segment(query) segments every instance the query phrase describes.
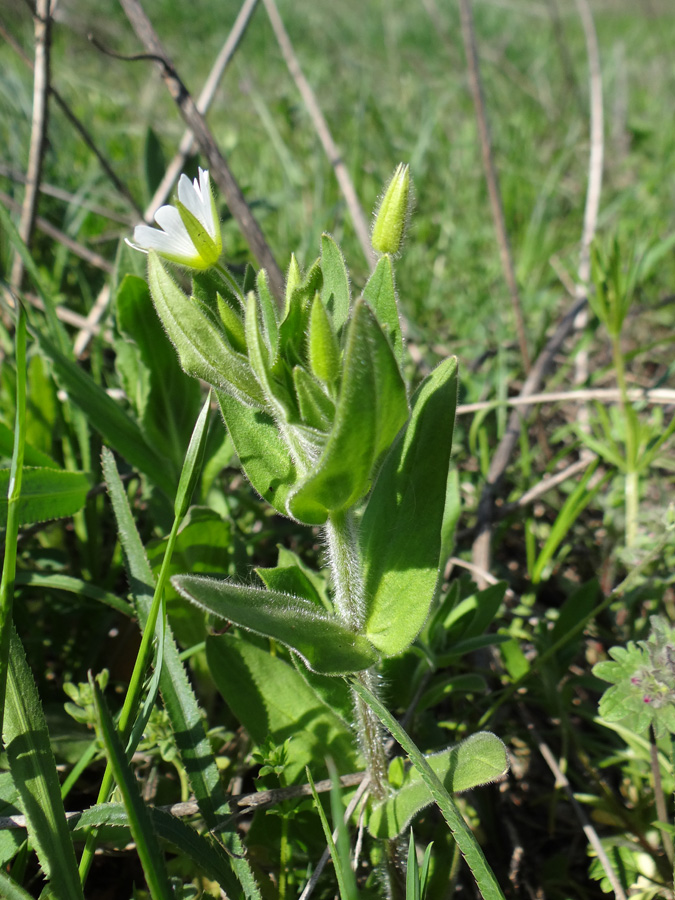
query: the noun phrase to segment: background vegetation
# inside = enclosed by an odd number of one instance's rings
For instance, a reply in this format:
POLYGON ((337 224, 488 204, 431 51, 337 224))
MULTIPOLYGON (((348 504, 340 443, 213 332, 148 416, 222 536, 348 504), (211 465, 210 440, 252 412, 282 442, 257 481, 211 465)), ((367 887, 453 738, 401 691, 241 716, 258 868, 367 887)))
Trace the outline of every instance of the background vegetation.
MULTIPOLYGON (((502 601, 474 600, 483 572, 470 569, 479 499, 510 414, 505 401, 520 392, 526 375, 495 235, 456 4, 386 0, 280 3, 280 12, 366 211, 399 160, 410 162, 417 199, 397 277, 400 307, 407 324, 408 374, 417 381, 439 360, 456 353, 460 360, 460 404, 486 404, 459 412, 453 447, 462 509, 439 603, 483 612, 453 638, 492 634, 492 648, 413 648, 384 671, 386 701, 426 753, 487 727, 505 741, 512 756, 512 773, 502 783, 461 796, 462 806, 507 896, 592 899, 613 890, 582 828, 585 816, 602 840, 624 891, 645 897, 672 897, 672 843, 656 800, 674 790, 669 736, 656 739, 598 719, 598 701, 606 686, 590 670, 615 645, 647 637, 654 612, 674 619, 673 572, 675 548, 666 531, 673 481, 672 443, 657 444, 672 418, 675 195, 673 123, 675 12, 668 0, 592 0, 604 97, 604 169, 598 221, 594 293, 612 279, 612 252, 621 272, 635 275, 616 353, 597 303, 559 351, 542 390, 615 389, 624 371, 629 389, 662 390, 622 405, 615 393, 583 402, 552 398, 527 413, 497 497, 489 578, 508 585, 502 601), (548 476, 584 459, 588 463, 530 502, 515 503, 548 476), (633 540, 624 501, 627 478, 639 467, 639 504, 633 540), (579 384, 578 351, 589 355, 579 384)), ((473 9, 485 100, 531 359, 535 360, 574 298, 589 168, 588 51, 577 5, 569 0, 481 2, 473 9)), ((75 517, 21 528, 14 617, 46 714, 52 746, 64 778, 92 741, 92 711, 69 717, 63 685, 86 682, 86 671, 110 670, 109 703, 119 706, 137 653, 138 627, 109 597, 125 600, 130 590, 99 463, 106 431, 82 421, 32 332, 29 339, 27 442, 65 468, 90 472, 90 499, 75 517), (37 581, 57 575, 80 579, 76 593, 37 581)), ((358 289, 369 273, 343 197, 261 7, 257 9, 222 83, 207 120, 283 270, 294 251, 303 267, 312 264, 324 230, 340 241, 358 289)), ((51 102, 38 215, 99 257, 84 260, 38 224, 30 246, 43 286, 59 310, 86 317, 106 284, 113 298, 92 340, 78 355, 82 370, 141 425, 150 442, 164 453, 159 421, 150 421, 141 388, 154 375, 114 302, 125 273, 144 274, 144 261, 122 245, 138 217, 55 102, 51 102)), ((140 210, 148 201, 185 128, 151 61, 116 59, 143 52, 121 9, 66 1, 55 7, 51 83, 84 124, 140 210)), ((222 427, 215 420, 198 495, 199 546, 181 546, 173 571, 217 571, 250 580, 253 567, 276 566, 279 544, 315 565, 322 552, 313 531, 272 514, 242 479, 222 427)), ((186 658, 227 789, 236 794, 304 782, 304 766, 284 769, 286 746, 253 733, 203 654, 206 621, 170 595, 170 620, 186 658)), ((31 142, 32 75, 16 48, 33 57, 33 21, 24 5, 0 3, 0 201, 15 215, 31 142)), ((241 819, 243 841, 265 896, 298 896, 324 845, 312 803, 295 799, 241 819)), ((197 94, 238 13, 238 4, 153 2, 145 8, 191 92, 197 94)), ((146 798, 159 806, 178 801, 187 787, 166 718, 156 711, 134 762, 146 798)), ((435 841, 428 897, 474 896, 471 876, 458 864, 442 817, 430 809, 414 825, 421 848, 435 841)), ((139 533, 154 566, 171 526, 171 509, 143 475, 118 458, 139 533)), ((86 897, 143 897, 145 883, 134 852, 97 857, 86 897)), ((34 897, 43 881, 19 831, 4 831, 0 842, 3 862, 34 897)), ((14 428, 16 376, 12 320, 6 316, 1 331, 0 422, 14 428)), ((245 239, 220 198, 226 261, 240 273, 251 258, 245 239)), ((80 811, 95 802, 103 767, 95 759, 70 789, 65 808, 80 811)), ((218 891, 176 852, 169 865, 185 891, 218 891)), ((193 395, 189 414, 174 410, 180 441, 166 472, 177 472, 200 402, 193 395)), ((373 848, 365 848, 359 884, 365 896, 378 896, 373 848)), ((0 250, 5 281, 9 280, 14 247, 3 229, 0 250)), ((336 889, 327 870, 314 896, 332 897, 336 889)), ((71 347, 83 322, 71 315, 66 325, 71 347)), ((32 311, 32 328, 46 332, 39 313, 32 311)))

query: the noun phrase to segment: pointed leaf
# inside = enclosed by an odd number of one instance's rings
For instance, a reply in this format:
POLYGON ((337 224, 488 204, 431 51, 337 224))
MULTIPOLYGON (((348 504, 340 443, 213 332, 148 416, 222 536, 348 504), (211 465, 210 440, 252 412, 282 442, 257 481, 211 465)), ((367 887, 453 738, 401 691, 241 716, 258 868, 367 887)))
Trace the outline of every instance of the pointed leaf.
POLYGON ((385 460, 363 516, 361 534, 364 565, 365 594, 368 599, 366 630, 371 642, 386 655, 394 655, 406 649, 418 634, 427 617, 438 577, 444 512, 457 396, 457 361, 453 358, 443 362, 424 381, 414 396, 410 420, 385 460))
POLYGON ((297 652, 312 671, 330 675, 340 675, 368 668, 378 660, 378 655, 365 638, 345 626, 336 618, 324 612, 313 603, 302 598, 201 576, 185 575, 174 577, 171 582, 182 596, 209 612, 246 629, 275 639, 297 652))
POLYGON ((50 743, 49 734, 40 699, 19 638, 12 628, 6 692, 3 737, 8 761, 13 780, 19 792, 22 811, 26 817, 30 841, 36 851, 41 868, 48 879, 53 897, 57 900, 75 900, 83 897, 72 841, 66 819, 55 762, 50 743))
POLYGON ((339 512, 353 505, 368 491, 373 468, 381 454, 391 443, 407 417, 407 403, 404 383, 389 343, 368 306, 362 301, 358 301, 349 327, 345 352, 344 373, 333 426, 325 448, 313 472, 293 493, 288 504, 289 511, 298 520, 311 524, 323 524, 330 513, 339 512))
POLYGON ((323 234, 321 240, 321 269, 323 274, 322 301, 332 317, 334 330, 338 335, 348 319, 350 306, 350 293, 348 273, 342 253, 338 245, 330 235, 323 234))
POLYGON ((171 900, 173 893, 171 889, 164 859, 147 809, 140 795, 136 778, 131 770, 120 738, 99 687, 90 674, 90 683, 93 690, 97 722, 97 730, 101 738, 118 787, 121 793, 138 854, 152 898, 156 900, 171 900))
POLYGON ((293 370, 293 380, 301 416, 304 423, 312 427, 324 430, 329 430, 335 415, 335 404, 305 369, 296 365, 293 370))
POLYGON ((378 262, 363 290, 363 296, 373 310, 383 330, 388 336, 392 344, 399 366, 403 361, 403 343, 397 303, 392 260, 389 255, 385 255, 378 262))

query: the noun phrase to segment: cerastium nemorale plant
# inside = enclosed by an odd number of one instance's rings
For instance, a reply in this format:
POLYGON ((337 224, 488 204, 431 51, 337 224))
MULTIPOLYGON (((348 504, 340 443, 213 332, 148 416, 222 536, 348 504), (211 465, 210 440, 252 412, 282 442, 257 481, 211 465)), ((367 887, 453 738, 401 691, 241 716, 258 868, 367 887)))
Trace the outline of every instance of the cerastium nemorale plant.
MULTIPOLYGON (((400 165, 386 189, 374 221, 372 244, 379 259, 363 291, 354 298, 343 254, 329 234, 322 235, 320 258, 304 273, 292 256, 282 305, 276 304, 265 271, 246 273, 241 286, 219 259, 222 244, 207 172, 200 171, 199 180, 180 179, 177 207, 163 209, 156 218, 165 231, 137 228, 134 245, 148 253, 148 277, 153 303, 187 373, 212 384, 241 466, 252 486, 279 514, 322 530, 332 587, 331 610, 320 602, 304 574, 294 566, 259 570, 261 587, 189 574, 174 577, 173 584, 186 599, 224 620, 285 645, 303 661, 310 687, 316 675, 347 677, 353 692, 355 732, 369 774, 373 821, 392 810, 382 718, 387 716, 378 699, 378 665, 383 658, 402 654, 415 640, 429 614, 439 577, 457 390, 457 359, 445 359, 411 395, 403 373, 404 347, 396 297, 394 258, 400 251, 408 210, 410 186, 409 167, 400 165), (192 293, 189 297, 172 276, 165 259, 192 269, 192 293)), ((434 772, 423 772, 397 826, 384 829, 388 836, 401 831, 420 808, 431 801, 438 774, 454 790, 493 780, 506 770, 505 748, 493 734, 478 734, 466 744, 430 758, 434 772)), ((472 850, 462 845, 466 831, 457 840, 470 863, 472 850)), ((463 822, 453 820, 452 829, 461 832, 463 822)))

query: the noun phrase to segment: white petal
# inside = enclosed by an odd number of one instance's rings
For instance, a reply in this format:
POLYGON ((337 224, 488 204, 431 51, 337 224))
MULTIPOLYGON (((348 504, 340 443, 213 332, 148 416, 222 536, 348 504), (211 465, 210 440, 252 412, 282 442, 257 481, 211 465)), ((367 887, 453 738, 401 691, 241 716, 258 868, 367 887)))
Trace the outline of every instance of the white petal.
MULTIPOLYGON (((163 231, 144 225, 139 225, 134 230, 134 243, 137 247, 145 252, 149 250, 154 250, 160 253, 176 254, 175 242, 163 231)), ((190 252, 194 254, 194 249, 190 252)))
POLYGON ((204 226, 208 228, 208 219, 205 218, 205 209, 201 193, 198 189, 197 182, 191 183, 187 177, 183 174, 179 180, 178 189, 178 197, 181 202, 204 226))
POLYGON ((170 241, 172 253, 188 257, 192 257, 196 255, 196 250, 177 209, 169 205, 160 207, 155 214, 155 220, 160 227, 164 229, 170 241))
POLYGON ((212 238, 217 242, 219 235, 219 226, 213 193, 210 186, 210 180, 209 171, 199 168, 200 190, 203 200, 204 208, 205 212, 204 223, 212 238))

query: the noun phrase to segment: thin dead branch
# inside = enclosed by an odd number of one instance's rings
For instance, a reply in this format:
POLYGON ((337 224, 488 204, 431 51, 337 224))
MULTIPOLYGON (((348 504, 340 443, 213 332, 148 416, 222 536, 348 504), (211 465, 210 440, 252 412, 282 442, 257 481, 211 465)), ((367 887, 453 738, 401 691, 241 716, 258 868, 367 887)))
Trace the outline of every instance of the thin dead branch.
POLYGON ((481 79, 480 68, 475 36, 471 0, 459 0, 460 15, 470 87, 476 116, 483 164, 502 267, 509 292, 516 326, 519 346, 525 372, 530 371, 530 361, 525 328, 512 254, 505 221, 502 199, 497 170, 495 165, 481 79))
MULTIPOLYGON (((30 244, 35 223, 45 146, 48 117, 48 103, 50 72, 50 40, 51 18, 49 0, 37 0, 34 17, 35 53, 31 137, 26 176, 26 184, 18 228, 19 235, 26 245, 30 244)), ((20 290, 24 272, 23 260, 18 252, 14 255, 9 281, 10 289, 15 293, 20 290)), ((11 295, 8 302, 13 305, 11 295)))
POLYGON ((258 263, 267 270, 271 289, 276 298, 281 301, 284 291, 284 278, 258 223, 251 212, 239 185, 203 117, 185 86, 138 0, 119 0, 137 36, 148 53, 141 58, 150 58, 154 60, 170 93, 206 160, 212 176, 223 195, 233 216, 237 222, 258 263))
POLYGON ((263 0, 271 24, 284 59, 299 91, 327 157, 332 167, 348 208, 363 253, 370 269, 374 268, 375 258, 371 247, 369 226, 350 176, 339 149, 335 142, 313 91, 302 70, 296 54, 278 10, 275 0, 263 0))

